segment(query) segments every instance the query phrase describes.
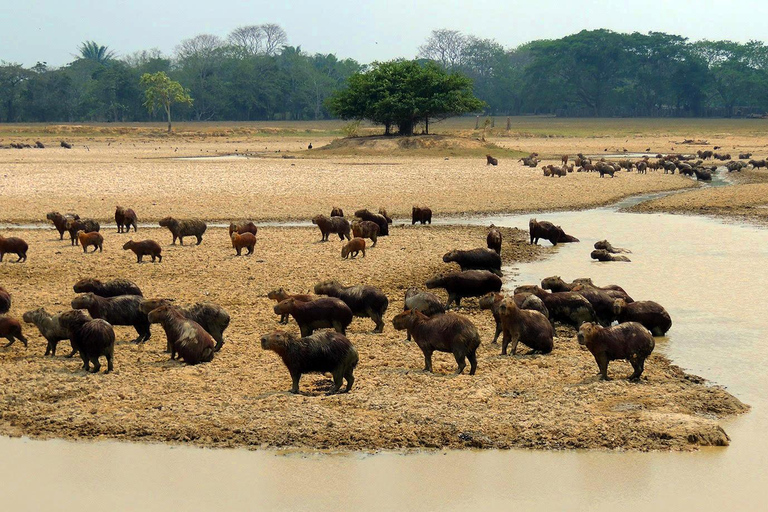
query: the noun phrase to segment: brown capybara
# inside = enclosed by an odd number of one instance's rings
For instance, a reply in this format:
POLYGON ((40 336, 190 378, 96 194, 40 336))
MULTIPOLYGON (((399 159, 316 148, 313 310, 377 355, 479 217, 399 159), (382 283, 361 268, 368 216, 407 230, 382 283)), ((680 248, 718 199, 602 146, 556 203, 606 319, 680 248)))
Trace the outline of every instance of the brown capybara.
POLYGON ((392 219, 388 214, 387 210, 383 207, 380 207, 378 213, 384 217, 387 221, 388 224, 392 224, 393 220, 392 219))
MULTIPOLYGON (((503 294, 492 292, 485 295, 479 299, 478 303, 480 310, 490 310, 495 322, 495 333, 492 344, 496 344, 499 336, 502 332, 502 326, 500 314, 500 306, 505 297, 503 294)), ((530 310, 537 311, 549 319, 549 313, 542 300, 535 295, 531 294, 517 294, 512 297, 519 308, 530 310)))
MULTIPOLYGON (((420 290, 415 287, 406 289, 404 301, 404 310, 417 310, 429 317, 445 313, 445 309, 439 297, 433 293, 420 290)), ((407 333, 407 341, 411 341, 411 334, 409 330, 407 333)))
POLYGON ((250 233, 255 236, 257 235, 258 229, 256 225, 251 221, 241 221, 236 223, 234 222, 230 223, 228 230, 230 238, 234 232, 241 235, 245 233, 250 233))
POLYGON ((143 256, 147 255, 151 257, 151 261, 154 263, 155 261, 162 262, 162 248, 158 243, 152 240, 145 240, 136 242, 130 240, 123 245, 123 250, 131 250, 136 254, 138 263, 142 263, 143 256))
POLYGON ((648 330, 637 322, 631 322, 623 323, 613 327, 602 327, 587 321, 579 327, 578 340, 579 344, 586 346, 594 356, 600 371, 601 380, 610 380, 607 373, 609 361, 622 359, 629 361, 635 371, 628 379, 632 380, 638 380, 644 369, 644 363, 646 359, 652 352, 655 346, 654 338, 648 330))
POLYGON ((330 217, 344 217, 343 210, 342 208, 336 207, 332 207, 331 214, 330 212, 330 217))
POLYGON ((595 313, 595 317, 598 323, 603 326, 610 326, 616 318, 614 310, 614 303, 616 299, 605 291, 592 287, 577 285, 572 288, 572 293, 577 293, 587 299, 593 307, 595 313))
POLYGON ((175 245, 178 237, 180 245, 183 245, 183 236, 195 236, 197 241, 196 246, 201 244, 203 235, 207 229, 207 225, 204 221, 197 219, 182 219, 178 220, 172 217, 165 217, 159 221, 159 225, 168 229, 172 233, 173 237, 172 245, 175 245))
POLYGON ((367 221, 358 221, 356 220, 351 223, 352 235, 356 238, 369 238, 373 241, 372 247, 376 246, 379 230, 379 226, 375 222, 367 221))
POLYGON ((339 235, 340 240, 351 239, 350 232, 350 225, 348 221, 342 217, 326 217, 321 214, 312 218, 312 223, 318 226, 322 235, 321 241, 328 241, 329 234, 334 233, 339 235))
POLYGON ((236 255, 240 256, 243 248, 247 248, 247 255, 253 254, 254 248, 256 241, 256 237, 252 233, 248 232, 241 234, 233 232, 231 235, 232 246, 236 251, 236 255))
POLYGON ((185 317, 175 307, 168 305, 164 305, 152 310, 147 317, 149 322, 161 324, 166 334, 168 344, 171 349, 171 359, 175 359, 177 354, 187 364, 193 365, 205 362, 209 362, 213 359, 215 350, 214 341, 210 334, 198 323, 185 317))
POLYGON ((357 237, 352 239, 342 246, 341 253, 341 257, 345 260, 348 256, 354 259, 358 254, 358 253, 362 252, 362 256, 365 257, 365 239, 357 237))
POLYGON ((585 322, 592 322, 596 321, 596 315, 593 306, 586 298, 579 294, 574 292, 558 292, 550 293, 535 285, 526 285, 515 288, 514 292, 515 295, 524 293, 536 295, 541 299, 549 312, 549 317, 552 322, 560 322, 577 327, 585 322))
POLYGON ((500 255, 502 246, 502 235, 499 229, 492 225, 491 224, 490 230, 487 236, 487 247, 495 252, 500 255))
POLYGON ((139 287, 132 281, 125 279, 116 279, 104 282, 94 278, 85 278, 77 282, 73 287, 74 293, 93 293, 102 297, 112 297, 122 295, 143 295, 139 287))
POLYGON ((612 254, 605 250, 601 249, 596 249, 591 252, 590 257, 595 260, 602 262, 632 262, 628 257, 621 255, 617 256, 612 254))
POLYGON ((352 310, 342 300, 331 297, 323 297, 310 302, 302 302, 290 297, 274 306, 275 314, 290 314, 299 326, 302 337, 310 336, 315 329, 326 328, 332 328, 345 335, 347 326, 351 323, 353 316, 352 310))
POLYGON ((379 232, 379 236, 388 236, 389 224, 387 220, 384 216, 379 214, 375 214, 366 209, 360 209, 355 212, 355 216, 363 220, 374 222, 378 224, 380 229, 379 232))
MULTIPOLYGON (((289 298, 294 298, 299 301, 306 302, 310 302, 316 299, 317 296, 310 294, 289 294, 284 288, 280 288, 270 291, 267 296, 270 300, 274 300, 278 303, 289 298)), ((289 314, 282 314, 279 323, 282 324, 288 324, 289 314)))
POLYGON ((488 154, 487 156, 486 154, 487 164, 488 165, 498 166, 498 159, 488 154))
POLYGON ((581 286, 595 288, 606 292, 615 299, 619 298, 624 299, 627 303, 634 301, 620 286, 616 285, 597 286, 592 282, 591 278, 582 278, 576 279, 571 283, 567 283, 559 276, 551 276, 542 280, 541 285, 542 288, 555 292, 573 291, 574 287, 581 286))
POLYGON ((355 379, 353 373, 359 361, 358 353, 346 336, 337 332, 329 331, 320 332, 297 339, 295 335, 282 331, 275 331, 261 337, 261 345, 264 350, 270 350, 278 354, 289 371, 292 381, 291 393, 297 394, 299 390, 299 382, 302 375, 306 373, 331 373, 333 377, 333 384, 328 394, 335 394, 339 391, 345 379, 347 384, 344 392, 350 392, 355 379))
POLYGON ((66 224, 68 220, 73 219, 75 220, 81 218, 76 214, 68 213, 63 215, 58 212, 54 211, 48 213, 46 217, 49 220, 54 224, 55 228, 60 234, 60 240, 63 240, 63 235, 67 230, 66 224))
POLYGON ((16 254, 19 258, 15 262, 23 262, 27 260, 28 244, 20 238, 16 237, 4 237, 0 234, 0 262, 2 262, 3 258, 6 253, 16 254))
POLYGON ((631 253, 631 251, 626 249, 617 247, 613 247, 607 240, 602 240, 595 243, 594 246, 595 249, 601 249, 605 250, 610 253, 614 254, 619 253, 631 253))
POLYGON ((6 313, 10 310, 12 302, 10 293, 6 289, 0 286, 0 314, 6 313))
POLYGON ((531 348, 531 353, 538 352, 545 354, 551 353, 553 346, 554 329, 547 317, 537 311, 519 309, 513 298, 504 298, 499 305, 499 314, 501 321, 503 333, 501 354, 506 356, 508 345, 512 342, 511 354, 515 356, 518 341, 531 348))
POLYGON ((118 231, 118 233, 128 233, 131 227, 133 227, 135 233, 137 230, 137 217, 135 211, 132 209, 123 207, 118 205, 116 208, 114 216, 118 231))
POLYGON ((452 353, 458 365, 457 374, 461 374, 466 366, 466 358, 470 363, 469 375, 474 375, 477 368, 476 352, 481 340, 475 325, 466 317, 450 312, 432 317, 428 317, 417 310, 407 310, 400 313, 393 318, 393 327, 398 330, 406 330, 412 334, 414 340, 424 354, 425 362, 424 371, 432 372, 432 353, 435 351, 452 353))
POLYGON ((59 320, 62 326, 67 329, 73 350, 79 352, 83 363, 83 369, 87 372, 97 373, 100 369, 99 357, 104 356, 107 361, 107 369, 105 373, 110 373, 113 369, 113 363, 115 335, 112 325, 103 319, 93 319, 81 311, 71 310, 59 315, 59 320), (94 365, 92 370, 90 364, 94 365))
MULTIPOLYGON (((47 342, 45 356, 55 356, 58 342, 69 339, 69 331, 60 323, 60 314, 54 315, 49 314, 43 307, 25 312, 22 317, 24 322, 34 324, 47 342)), ((77 351, 73 349, 67 357, 72 358, 77 351)))
POLYGON ((414 225, 418 222, 423 225, 427 223, 431 224, 432 216, 432 212, 430 208, 426 207, 422 207, 412 206, 412 225, 414 225))
POLYGON ((139 306, 144 297, 136 295, 124 295, 107 298, 101 297, 92 293, 85 293, 72 300, 71 305, 72 309, 87 309, 92 318, 101 318, 113 325, 120 325, 133 326, 139 335, 133 343, 142 343, 148 340, 151 335, 147 315, 140 311, 139 306))
POLYGON ((96 252, 97 248, 101 252, 103 252, 103 237, 100 233, 96 232, 86 233, 80 230, 77 234, 80 245, 82 248, 84 253, 87 253, 87 248, 92 245, 94 248, 92 252, 96 252))
POLYGON ((501 277, 502 276, 501 267, 501 258, 499 254, 493 250, 482 248, 467 250, 453 250, 447 253, 443 257, 443 261, 446 263, 454 262, 460 265, 462 271, 469 270, 487 270, 501 277))
MULTIPOLYGON (((143 300, 138 307, 142 313, 148 314, 153 310, 165 305, 171 305, 184 317, 197 323, 211 335, 216 342, 214 349, 215 353, 220 350, 224 343, 223 333, 230 323, 230 315, 226 310, 217 304, 208 302, 204 302, 196 303, 188 307, 183 307, 173 304, 171 299, 156 298, 143 300)), ((173 348, 168 345, 168 353, 173 348)))
POLYGON ((444 288, 448 294, 448 300, 446 304, 446 309, 450 309, 451 304, 455 303, 457 308, 460 307, 460 302, 462 298, 469 297, 479 297, 490 292, 498 292, 501 290, 502 282, 500 277, 493 273, 483 270, 470 270, 462 272, 453 273, 442 276, 434 277, 426 282, 427 289, 440 288, 444 288))
POLYGON ((672 323, 670 316, 663 306, 653 301, 639 301, 628 303, 621 299, 614 300, 614 311, 616 318, 620 324, 627 322, 636 322, 641 324, 655 336, 664 336, 671 327, 672 323))
POLYGON ((538 221, 533 217, 529 222, 530 244, 538 244, 539 239, 544 239, 555 245, 559 242, 563 231, 549 221, 538 221))
POLYGON ((319 295, 325 295, 339 299, 345 303, 350 309, 354 316, 365 318, 371 318, 376 325, 374 332, 378 333, 383 332, 384 324, 383 317, 388 307, 388 298, 381 290, 373 286, 363 285, 345 286, 334 280, 326 280, 316 284, 314 288, 314 292, 319 295))
POLYGON ((10 342, 4 346, 6 348, 11 346, 18 338, 27 348, 28 344, 27 339, 23 336, 20 322, 13 318, 3 315, 0 318, 0 337, 4 337, 10 342))
POLYGON ((66 222, 66 228, 70 236, 71 241, 71 245, 79 245, 79 240, 77 234, 80 230, 86 233, 96 232, 100 232, 100 226, 97 221, 90 219, 81 219, 68 219, 66 222))

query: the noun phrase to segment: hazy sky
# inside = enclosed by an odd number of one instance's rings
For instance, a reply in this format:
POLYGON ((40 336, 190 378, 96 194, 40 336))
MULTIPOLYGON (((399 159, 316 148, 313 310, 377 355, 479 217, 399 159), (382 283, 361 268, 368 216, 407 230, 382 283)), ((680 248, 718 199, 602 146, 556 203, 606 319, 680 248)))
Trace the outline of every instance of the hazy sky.
POLYGON ((124 56, 138 50, 156 48, 169 55, 181 40, 205 33, 224 36, 238 26, 271 22, 281 25, 287 32, 290 44, 312 53, 334 53, 341 58, 351 57, 363 63, 400 57, 413 57, 432 29, 446 28, 496 40, 508 48, 536 39, 561 37, 584 29, 605 28, 625 32, 659 31, 678 34, 694 39, 728 39, 743 42, 751 39, 768 40, 768 4, 765 0, 697 1, 637 0, 615 1, 551 0, 429 0, 367 1, 363 0, 285 1, 188 0, 184 1, 146 0, 0 0, 0 59, 30 66, 41 60, 56 66, 70 63, 81 41, 94 40, 124 56))

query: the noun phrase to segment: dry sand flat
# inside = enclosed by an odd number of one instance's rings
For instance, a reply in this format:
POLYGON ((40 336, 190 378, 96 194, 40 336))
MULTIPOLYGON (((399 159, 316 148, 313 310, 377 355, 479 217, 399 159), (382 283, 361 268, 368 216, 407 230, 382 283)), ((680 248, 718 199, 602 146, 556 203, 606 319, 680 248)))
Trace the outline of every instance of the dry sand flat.
MULTIPOLYGON (((211 363, 192 367, 167 360, 164 331, 153 325, 151 341, 140 347, 126 341, 136 336, 132 328, 118 327, 114 374, 84 375, 77 360, 64 359, 69 343, 61 341, 57 358, 43 357, 45 342, 32 326, 24 326, 31 343, 27 350, 17 344, 0 352, 0 434, 40 437, 99 438, 193 443, 201 446, 294 447, 368 450, 436 447, 673 449, 686 451, 701 445, 728 443, 716 419, 743 412, 748 408, 724 390, 684 373, 657 352, 648 360, 642 382, 636 385, 621 379, 631 372, 628 363, 611 363, 610 372, 617 380, 605 384, 596 380, 597 368, 590 353, 579 349, 573 331, 559 329, 552 355, 501 357, 499 345, 490 345, 494 329, 491 315, 469 300, 463 312, 477 324, 482 338, 477 375, 454 376, 455 362, 450 354, 434 354, 435 375, 422 372, 423 356, 414 343, 404 344, 405 333, 392 330, 391 319, 401 308, 404 289, 448 268, 440 259, 448 249, 483 246, 486 229, 469 227, 394 227, 365 258, 342 261, 339 240, 319 244, 319 230, 306 228, 261 228, 254 256, 235 258, 224 229, 210 229, 201 246, 172 247, 166 230, 140 230, 134 239, 153 238, 163 243, 164 263, 136 265, 133 255, 119 248, 129 235, 117 235, 111 226, 105 228, 105 253, 87 254, 58 240, 54 231, 18 231, 31 245, 27 264, 1 264, 2 284, 13 293, 13 316, 42 305, 55 312, 65 310, 74 295, 70 286, 82 276, 127 277, 137 282, 148 296, 171 296, 184 303, 206 299, 223 305, 233 317, 223 349, 211 363), (361 355, 353 391, 347 394, 324 396, 331 380, 318 374, 303 377, 300 396, 289 395, 290 376, 276 355, 259 348, 259 336, 279 327, 266 292, 279 286, 301 293, 325 277, 380 286, 390 299, 384 334, 372 335, 373 322, 356 318, 347 333, 361 355)), ((504 229, 506 263, 543 257, 550 250, 525 244, 526 233, 504 229)), ((299 332, 293 322, 286 329, 299 332)))

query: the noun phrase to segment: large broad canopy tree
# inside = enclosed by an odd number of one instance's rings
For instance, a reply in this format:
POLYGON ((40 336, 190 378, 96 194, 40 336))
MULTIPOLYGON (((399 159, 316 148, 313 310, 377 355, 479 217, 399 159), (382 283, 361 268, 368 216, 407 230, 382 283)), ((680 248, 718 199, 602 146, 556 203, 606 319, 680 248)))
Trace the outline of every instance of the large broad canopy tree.
POLYGON ((381 63, 374 63, 368 71, 354 74, 350 77, 346 88, 335 93, 328 101, 328 107, 331 112, 342 119, 368 120, 385 126, 385 134, 390 135, 392 126, 397 126, 400 135, 412 135, 416 124, 422 121, 428 134, 430 119, 444 119, 448 117, 481 110, 486 105, 472 94, 472 81, 460 73, 449 73, 435 63, 401 60, 381 63))
POLYGON ((172 129, 171 120, 171 106, 175 103, 179 103, 191 105, 193 101, 188 91, 184 89, 180 83, 170 79, 163 70, 153 74, 147 73, 141 76, 140 84, 145 88, 145 96, 146 100, 144 104, 151 113, 162 107, 166 114, 168 125, 168 132, 170 133, 172 129))

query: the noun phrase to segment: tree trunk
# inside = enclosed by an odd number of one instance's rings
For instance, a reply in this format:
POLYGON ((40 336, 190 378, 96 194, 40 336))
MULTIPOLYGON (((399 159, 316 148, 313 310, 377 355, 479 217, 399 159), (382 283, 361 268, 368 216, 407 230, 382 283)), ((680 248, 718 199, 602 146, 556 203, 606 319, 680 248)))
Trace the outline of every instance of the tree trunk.
POLYGON ((425 134, 429 135, 429 117, 427 116, 425 116, 425 134))
POLYGON ((409 136, 413 135, 413 130, 414 124, 412 120, 405 120, 398 123, 398 129, 399 135, 404 136, 409 136))
POLYGON ((166 105, 166 110, 168 126, 167 127, 167 133, 171 133, 172 129, 171 118, 171 112, 170 105, 166 105))

